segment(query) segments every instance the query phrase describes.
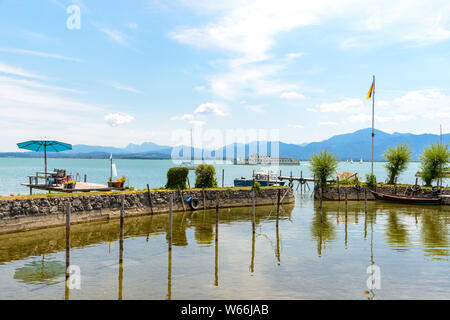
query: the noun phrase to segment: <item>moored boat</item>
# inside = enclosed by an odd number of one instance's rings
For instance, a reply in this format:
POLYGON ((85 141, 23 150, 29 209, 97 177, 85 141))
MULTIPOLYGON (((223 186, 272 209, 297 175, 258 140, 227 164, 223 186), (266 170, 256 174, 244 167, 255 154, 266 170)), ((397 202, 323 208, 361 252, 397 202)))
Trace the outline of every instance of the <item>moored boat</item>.
POLYGON ((420 204, 435 205, 439 205, 441 202, 441 198, 430 197, 426 197, 406 196, 389 194, 376 192, 375 191, 371 191, 371 192, 377 201, 378 200, 388 202, 400 203, 405 204, 420 204))
MULTIPOLYGON (((284 186, 285 182, 281 180, 279 180, 277 176, 270 171, 265 171, 261 169, 255 173, 255 181, 257 181, 262 187, 269 186, 284 186)), ((234 186, 238 187, 239 186, 244 186, 248 187, 253 185, 253 179, 242 176, 243 177, 234 179, 234 186)))

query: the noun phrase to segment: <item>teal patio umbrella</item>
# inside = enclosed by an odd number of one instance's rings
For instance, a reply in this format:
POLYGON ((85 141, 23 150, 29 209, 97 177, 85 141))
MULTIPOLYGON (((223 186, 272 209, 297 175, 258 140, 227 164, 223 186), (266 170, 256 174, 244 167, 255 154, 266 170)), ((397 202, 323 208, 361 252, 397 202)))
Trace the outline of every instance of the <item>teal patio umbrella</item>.
POLYGON ((59 152, 73 149, 72 146, 73 145, 53 140, 31 140, 25 142, 17 143, 19 148, 33 151, 38 152, 44 152, 45 164, 45 175, 47 175, 47 151, 52 152, 59 152))

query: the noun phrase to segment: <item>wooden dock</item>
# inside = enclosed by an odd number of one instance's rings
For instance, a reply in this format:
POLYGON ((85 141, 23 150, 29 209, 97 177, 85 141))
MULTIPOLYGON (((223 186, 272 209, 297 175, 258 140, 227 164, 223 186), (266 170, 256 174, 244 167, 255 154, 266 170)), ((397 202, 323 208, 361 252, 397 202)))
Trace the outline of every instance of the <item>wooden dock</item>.
POLYGON ((75 192, 83 192, 100 191, 104 191, 121 190, 124 188, 117 188, 109 187, 106 185, 92 183, 86 182, 77 182, 74 188, 64 188, 64 185, 60 185, 38 184, 21 184, 30 188, 30 194, 32 194, 32 190, 34 189, 50 191, 61 192, 66 192, 70 193, 75 192))

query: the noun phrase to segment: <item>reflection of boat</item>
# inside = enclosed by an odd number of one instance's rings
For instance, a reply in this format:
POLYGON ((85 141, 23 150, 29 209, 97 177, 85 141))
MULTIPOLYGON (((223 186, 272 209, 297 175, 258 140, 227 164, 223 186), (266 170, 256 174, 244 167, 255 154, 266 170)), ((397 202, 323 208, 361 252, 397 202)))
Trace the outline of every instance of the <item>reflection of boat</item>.
POLYGON ((399 203, 408 204, 420 204, 439 205, 441 201, 441 198, 423 197, 417 197, 405 196, 388 194, 371 191, 371 192, 374 196, 376 200, 380 200, 382 201, 399 203))
MULTIPOLYGON (((282 180, 278 180, 278 177, 271 171, 266 171, 261 168, 255 174, 255 181, 257 181, 260 185, 261 186, 275 186, 277 185, 282 186, 286 183, 282 180)), ((241 178, 234 179, 234 186, 252 186, 253 182, 253 178, 247 178, 242 176, 241 178)))

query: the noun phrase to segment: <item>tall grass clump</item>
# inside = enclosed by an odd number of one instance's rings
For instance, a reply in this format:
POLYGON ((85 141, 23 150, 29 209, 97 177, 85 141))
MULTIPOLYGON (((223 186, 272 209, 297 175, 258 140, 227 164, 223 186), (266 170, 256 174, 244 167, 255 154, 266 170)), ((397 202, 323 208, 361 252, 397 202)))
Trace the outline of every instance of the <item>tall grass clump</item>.
POLYGON ((448 164, 450 161, 450 153, 448 144, 444 145, 440 143, 432 144, 428 147, 425 147, 423 153, 419 157, 421 161, 421 177, 424 182, 426 186, 431 186, 433 181, 444 177, 445 172, 449 170, 448 164))
POLYGON ((184 167, 173 167, 168 170, 167 175, 167 182, 165 188, 168 189, 186 189, 187 187, 186 182, 189 171, 188 168, 184 167))
POLYGON ((215 169, 213 165, 205 164, 201 164, 196 167, 195 172, 196 175, 195 188, 213 188, 218 186, 217 181, 215 178, 215 169))
POLYGON ((325 149, 316 154, 312 154, 310 161, 311 171, 320 182, 322 186, 326 186, 327 178, 331 176, 335 172, 338 165, 338 162, 336 158, 332 153, 328 153, 325 149))
POLYGON ((412 152, 407 144, 400 144, 395 147, 389 147, 387 151, 383 155, 387 162, 384 167, 388 170, 387 181, 388 184, 394 184, 396 179, 402 172, 406 170, 408 163, 412 157, 412 152))

